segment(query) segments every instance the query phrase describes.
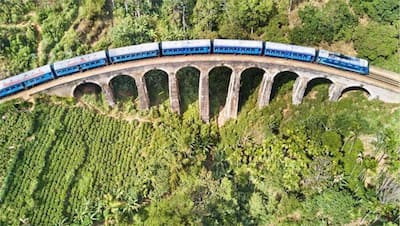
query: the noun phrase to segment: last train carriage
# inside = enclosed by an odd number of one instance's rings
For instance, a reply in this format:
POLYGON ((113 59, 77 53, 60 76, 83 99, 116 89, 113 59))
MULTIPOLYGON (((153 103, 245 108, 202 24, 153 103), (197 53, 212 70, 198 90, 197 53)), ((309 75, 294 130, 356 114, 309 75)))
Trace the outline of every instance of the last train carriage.
POLYGON ((0 81, 0 98, 13 94, 58 77, 69 75, 94 68, 106 65, 109 63, 118 63, 154 57, 164 56, 187 55, 208 54, 212 53, 219 54, 229 54, 252 55, 276 57, 321 64, 366 75, 369 73, 369 65, 367 60, 357 58, 323 50, 319 50, 314 48, 294 45, 279 43, 250 40, 216 39, 214 40, 206 39, 200 39, 196 40, 165 41, 160 43, 156 42, 111 49, 92 53, 56 62, 52 65, 47 65, 0 81))
POLYGON ((355 72, 366 75, 369 73, 369 67, 368 62, 367 60, 349 56, 344 55, 339 53, 331 52, 322 49, 318 51, 317 63, 326 65, 338 68, 355 72))

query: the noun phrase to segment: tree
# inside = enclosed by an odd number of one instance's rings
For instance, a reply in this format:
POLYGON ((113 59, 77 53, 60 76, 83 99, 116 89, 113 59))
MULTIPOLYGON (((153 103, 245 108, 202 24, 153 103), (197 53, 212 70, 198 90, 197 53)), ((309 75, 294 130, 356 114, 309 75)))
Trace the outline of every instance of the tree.
POLYGON ((173 40, 186 39, 189 35, 189 31, 191 24, 190 20, 192 12, 193 7, 195 2, 192 0, 164 0, 160 10, 161 17, 157 26, 157 30, 162 40, 173 40))
POLYGON ((114 8, 123 8, 124 13, 125 17, 126 15, 130 15, 135 17, 139 17, 143 15, 150 15, 150 13, 153 9, 153 4, 151 0, 115 0, 113 6, 114 4, 114 8))
POLYGON ((396 53, 398 45, 398 32, 393 26, 389 25, 384 25, 373 22, 366 26, 360 25, 357 27, 353 37, 354 41, 354 46, 358 53, 358 56, 369 60, 373 63, 379 63, 384 61, 396 53))
POLYGON ((217 38, 218 25, 222 17, 222 0, 197 0, 193 10, 192 20, 193 26, 193 36, 196 38, 217 38))
POLYGON ((221 36, 225 37, 240 38, 246 38, 247 35, 255 33, 262 28, 266 26, 269 22, 272 16, 277 13, 277 10, 274 1, 252 0, 247 0, 243 1, 237 0, 227 0, 225 11, 222 22, 220 26, 221 36))
POLYGON ((354 9, 355 12, 360 15, 365 14, 366 14, 374 20, 374 21, 379 22, 393 24, 399 17, 398 18, 400 7, 399 2, 396 0, 371 0, 367 1, 357 0, 350 0, 350 4, 354 9))
POLYGON ((253 0, 248 0, 246 1, 239 1, 238 5, 238 9, 240 23, 245 29, 251 33, 255 32, 258 28, 266 26, 273 15, 277 13, 276 10, 275 1, 253 0))
POLYGON ((112 28, 110 37, 113 47, 118 47, 149 42, 154 40, 155 32, 155 26, 150 16, 142 16, 138 18, 133 18, 129 16, 123 19, 122 21, 112 28))
POLYGON ((83 2, 82 11, 82 15, 87 19, 91 19, 101 13, 103 8, 105 5, 106 1, 102 0, 84 0, 83 2))
POLYGON ((294 43, 303 44, 317 44, 322 41, 330 43, 334 41, 343 39, 350 40, 351 36, 352 28, 357 22, 356 17, 351 12, 347 4, 342 0, 331 0, 321 9, 307 5, 304 9, 299 11, 299 16, 302 22, 302 27, 295 27, 289 34, 290 38, 294 43))

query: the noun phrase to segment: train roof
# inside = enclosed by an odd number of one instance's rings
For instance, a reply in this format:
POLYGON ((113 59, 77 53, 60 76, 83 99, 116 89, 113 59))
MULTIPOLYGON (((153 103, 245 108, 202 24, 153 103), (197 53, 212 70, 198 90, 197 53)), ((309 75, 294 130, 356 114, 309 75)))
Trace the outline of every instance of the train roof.
POLYGON ((315 56, 316 52, 316 50, 315 48, 302 46, 287 44, 271 42, 265 42, 265 48, 268 49, 281 50, 294 52, 301 53, 306 53, 315 56))
POLYGON ((159 50, 159 44, 158 42, 155 42, 151 43, 147 43, 136 45, 134 45, 123 47, 111 49, 109 49, 109 56, 111 57, 123 55, 126 55, 134 53, 138 53, 148 51, 152 51, 159 50))
POLYGON ((55 62, 54 65, 54 69, 56 70, 73 66, 79 65, 83 63, 94 61, 107 58, 106 57, 106 55, 105 51, 100 51, 96 52, 79 56, 64 60, 55 62))
POLYGON ((50 65, 46 65, 17 75, 5 79, 0 81, 0 89, 3 89, 10 86, 29 80, 40 76, 47 73, 51 72, 51 70, 50 65))
POLYGON ((214 46, 235 47, 241 47, 258 48, 262 48, 262 41, 252 40, 244 40, 226 39, 216 39, 213 41, 214 45, 214 46))
POLYGON ((161 42, 162 49, 182 48, 191 47, 211 47, 211 41, 208 39, 199 39, 197 40, 189 40, 171 41, 165 41, 161 42))
POLYGON ((318 56, 327 58, 334 59, 344 62, 350 63, 356 65, 364 67, 368 67, 368 62, 367 60, 351 56, 348 56, 340 53, 327 51, 327 50, 320 49, 319 52, 318 56))

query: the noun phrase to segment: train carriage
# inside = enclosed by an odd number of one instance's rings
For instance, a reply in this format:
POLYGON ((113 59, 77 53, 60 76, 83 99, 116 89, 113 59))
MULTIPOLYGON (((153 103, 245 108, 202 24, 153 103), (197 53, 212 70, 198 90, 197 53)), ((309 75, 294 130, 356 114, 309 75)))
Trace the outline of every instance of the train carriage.
POLYGON ((351 71, 366 75, 369 73, 369 67, 368 62, 367 60, 349 56, 338 53, 326 51, 321 49, 318 53, 317 61, 318 63, 338 68, 345 70, 351 71))
POLYGON ((268 56, 285 58, 303 61, 311 62, 315 60, 316 56, 316 49, 309 47, 300 46, 287 44, 270 42, 265 42, 265 46, 264 55, 268 56))
POLYGON ((155 42, 153 43, 148 43, 137 45, 128 46, 126 47, 116 48, 108 50, 108 55, 111 63, 125 62, 126 61, 141 59, 159 56, 160 55, 159 44, 160 43, 155 42))
POLYGON ((54 69, 57 77, 62 76, 68 75, 76 72, 85 70, 102 66, 107 64, 107 59, 106 52, 104 51, 100 51, 94 53, 83 55, 68 59, 60 61, 54 63, 54 69))
POLYGON ((207 39, 200 39, 198 40, 191 40, 171 41, 167 41, 161 42, 162 55, 166 56, 177 55, 198 54, 206 54, 211 53, 211 40, 207 39))
POLYGON ((0 98, 20 91, 24 89, 23 80, 22 82, 20 78, 16 78, 16 76, 8 78, 0 81, 0 98))
POLYGON ((20 75, 23 77, 25 87, 31 87, 38 84, 43 83, 47 81, 52 80, 54 77, 54 75, 49 64, 44 66, 40 67, 24 73, 20 75))
POLYGON ((17 75, 6 79, 1 81, 0 82, 0 97, 3 97, 20 91, 26 88, 29 88, 35 85, 40 84, 53 79, 54 77, 53 73, 49 64, 44 66, 40 67, 17 75))
POLYGON ((219 54, 236 54, 257 55, 261 55, 263 47, 263 45, 262 41, 246 40, 221 39, 215 39, 213 42, 213 52, 219 54))

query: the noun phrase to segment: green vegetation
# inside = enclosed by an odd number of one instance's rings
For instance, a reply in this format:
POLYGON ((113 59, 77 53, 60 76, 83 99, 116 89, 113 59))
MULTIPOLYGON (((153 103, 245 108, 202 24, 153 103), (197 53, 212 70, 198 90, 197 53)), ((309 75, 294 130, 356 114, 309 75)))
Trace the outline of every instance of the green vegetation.
MULTIPOLYGON (((49 98, 36 99, 34 105, 11 103, 2 107, 1 112, 2 153, 1 162, 8 162, 0 173, 6 175, 1 189, 0 225, 18 225, 23 222, 35 225, 92 225, 98 223, 108 225, 147 225, 226 224, 233 225, 298 224, 305 225, 386 222, 399 222, 399 197, 397 192, 400 186, 398 148, 400 144, 399 125, 396 121, 400 115, 398 106, 367 100, 362 93, 351 93, 335 104, 327 100, 328 85, 319 83, 309 90, 302 105, 294 106, 289 103, 293 80, 282 80, 275 89, 274 98, 269 106, 260 111, 256 109, 257 84, 254 79, 260 73, 251 69, 242 80, 241 109, 238 119, 221 128, 212 123, 208 126, 198 119, 197 101, 190 97, 191 90, 182 89, 184 93, 188 93, 187 106, 181 119, 169 111, 167 102, 147 112, 139 112, 129 99, 118 103, 118 109, 107 109, 101 96, 85 95, 78 101, 49 98)), ((179 73, 180 87, 197 83, 197 76, 194 70, 188 69, 179 73)), ((164 95, 161 91, 154 99, 159 100, 164 95)))
POLYGON ((354 36, 354 44, 355 48, 358 52, 359 56, 365 58, 374 63, 384 66, 390 66, 392 70, 399 72, 400 70, 398 46, 399 46, 399 34, 398 29, 393 26, 387 25, 383 25, 373 22, 372 22, 367 26, 357 26, 354 36), (382 38, 382 34, 386 34, 384 38, 382 38))
POLYGON ((311 6, 307 6, 299 11, 299 16, 302 22, 302 27, 295 27, 290 34, 290 39, 296 43, 301 44, 314 45, 324 41, 330 43, 341 40, 350 41, 354 27, 357 23, 356 17, 351 13, 349 8, 345 1, 339 0, 331 0, 321 9, 311 6))
MULTIPOLYGON (((297 75, 287 72, 279 74, 274 83, 270 105, 260 110, 256 106, 262 71, 250 68, 241 78, 238 119, 229 121, 222 127, 216 126, 218 115, 225 103, 231 70, 225 67, 216 67, 209 74, 211 124, 200 122, 198 107, 198 88, 199 72, 193 68, 186 68, 178 72, 182 117, 169 111, 168 78, 162 71, 154 70, 145 75, 152 109, 140 112, 135 80, 127 76, 119 76, 110 82, 118 104, 111 109, 95 86, 81 86, 77 92, 78 100, 43 96, 36 97, 31 103, 16 100, 0 105, 0 225, 345 225, 400 225, 400 110, 399 105, 370 101, 360 92, 348 92, 336 103, 328 101, 328 83, 324 80, 312 82, 301 105, 291 105, 291 91, 297 75)), ((196 38, 243 38, 268 40, 326 47, 332 50, 343 48, 388 69, 399 71, 398 28, 398 4, 392 0, 269 1, 251 0, 148 0, 80 1, 76 0, 28 1, 4 0, 0 12, 0 67, 5 77, 56 60, 102 49, 158 40, 196 38)))

